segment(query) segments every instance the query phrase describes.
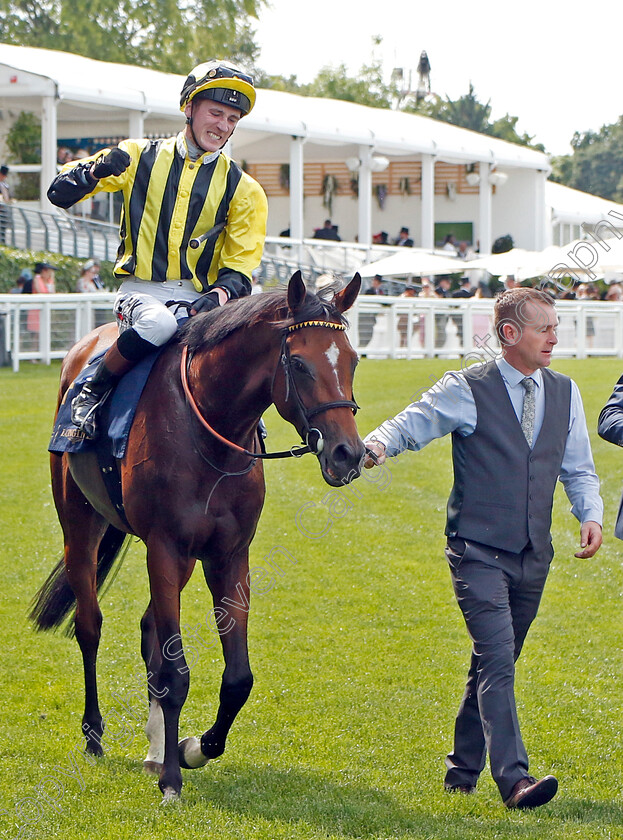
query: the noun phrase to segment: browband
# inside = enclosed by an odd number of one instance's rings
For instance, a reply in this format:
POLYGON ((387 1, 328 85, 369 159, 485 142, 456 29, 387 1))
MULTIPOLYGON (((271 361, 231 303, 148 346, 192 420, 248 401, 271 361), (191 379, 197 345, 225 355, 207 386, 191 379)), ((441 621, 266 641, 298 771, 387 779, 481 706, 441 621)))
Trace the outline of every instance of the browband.
POLYGON ((342 331, 346 329, 345 325, 321 320, 311 320, 296 323, 291 325, 287 328, 287 332, 290 333, 305 327, 324 327, 336 330, 340 330, 342 331))

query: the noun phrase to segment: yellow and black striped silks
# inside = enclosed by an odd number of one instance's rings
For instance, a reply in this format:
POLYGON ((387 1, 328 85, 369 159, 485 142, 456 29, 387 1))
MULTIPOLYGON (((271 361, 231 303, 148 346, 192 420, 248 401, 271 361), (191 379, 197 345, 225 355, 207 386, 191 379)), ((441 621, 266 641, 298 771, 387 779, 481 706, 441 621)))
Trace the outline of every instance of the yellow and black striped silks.
MULTIPOLYGON (((115 266, 115 275, 121 279, 133 275, 141 279, 158 281, 178 279, 191 280, 199 292, 222 277, 220 285, 230 286, 226 279, 233 272, 249 280, 251 273, 260 263, 266 231, 267 201, 263 188, 223 152, 205 164, 206 154, 194 162, 176 151, 176 137, 157 140, 124 140, 118 145, 131 156, 131 164, 122 175, 102 178, 87 194, 122 191, 123 209, 120 230, 121 241, 115 266), (227 225, 215 241, 202 242, 196 250, 189 247, 189 242, 225 220, 227 225)), ((84 165, 110 150, 104 150, 78 163, 84 165)), ((246 290, 229 289, 235 298, 246 290)), ((71 163, 66 170, 70 175, 71 163)))

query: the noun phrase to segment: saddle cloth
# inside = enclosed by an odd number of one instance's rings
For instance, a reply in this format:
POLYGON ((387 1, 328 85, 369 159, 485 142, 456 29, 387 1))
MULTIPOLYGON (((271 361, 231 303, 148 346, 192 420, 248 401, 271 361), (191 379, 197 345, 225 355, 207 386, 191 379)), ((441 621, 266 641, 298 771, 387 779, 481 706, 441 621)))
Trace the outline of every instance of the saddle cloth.
POLYGON ((163 347, 147 356, 124 375, 102 408, 98 421, 99 435, 96 441, 87 438, 71 421, 71 401, 81 388, 87 378, 92 375, 104 353, 99 354, 91 359, 67 392, 59 409, 48 448, 50 452, 61 454, 65 452, 74 453, 93 451, 103 446, 108 447, 113 458, 124 458, 128 435, 133 421, 137 405, 152 368, 163 347))

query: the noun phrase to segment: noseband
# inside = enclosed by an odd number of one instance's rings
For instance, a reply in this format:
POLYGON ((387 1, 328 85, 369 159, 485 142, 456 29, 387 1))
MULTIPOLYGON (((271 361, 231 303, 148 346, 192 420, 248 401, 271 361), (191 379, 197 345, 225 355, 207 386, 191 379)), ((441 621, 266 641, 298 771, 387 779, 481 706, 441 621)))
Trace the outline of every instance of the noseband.
POLYGON ((281 452, 270 453, 252 452, 227 439, 215 430, 204 418, 190 390, 188 379, 189 358, 187 345, 183 346, 180 368, 182 386, 188 402, 194 413, 202 425, 211 435, 230 448, 252 458, 271 459, 290 457, 299 457, 308 453, 319 455, 324 447, 324 439, 320 429, 311 426, 311 420, 320 413, 337 408, 349 408, 355 414, 359 408, 354 400, 343 400, 321 403, 311 408, 306 408, 297 389, 292 367, 292 362, 288 344, 288 339, 292 333, 302 328, 319 327, 342 331, 347 328, 342 324, 320 320, 311 320, 296 323, 289 326, 283 334, 280 356, 280 363, 283 367, 285 382, 285 398, 287 402, 292 395, 297 412, 302 422, 301 434, 304 445, 281 452))

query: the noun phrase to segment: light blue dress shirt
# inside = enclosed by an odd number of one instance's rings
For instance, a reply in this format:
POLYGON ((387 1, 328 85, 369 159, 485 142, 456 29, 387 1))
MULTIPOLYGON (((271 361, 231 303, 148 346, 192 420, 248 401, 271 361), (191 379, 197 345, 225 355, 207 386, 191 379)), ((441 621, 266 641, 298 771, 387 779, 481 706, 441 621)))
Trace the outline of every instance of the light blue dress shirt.
MULTIPOLYGON (((477 411, 471 388, 461 371, 447 373, 416 402, 411 404, 393 418, 386 421, 366 437, 365 443, 376 440, 385 445, 387 457, 393 457, 408 449, 419 451, 431 441, 454 432, 466 437, 474 432, 477 424, 477 411)), ((599 480, 595 471, 583 406, 579 390, 572 380, 568 435, 559 478, 572 505, 572 513, 580 522, 593 521, 601 525, 603 516, 603 502, 599 493, 599 480)), ((521 382, 525 375, 513 367, 502 357, 496 361, 518 420, 520 423, 525 392, 521 382)), ((545 407, 545 397, 541 369, 530 375, 536 385, 535 392, 536 400, 533 445, 537 438, 543 422, 545 407)))

